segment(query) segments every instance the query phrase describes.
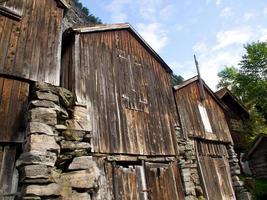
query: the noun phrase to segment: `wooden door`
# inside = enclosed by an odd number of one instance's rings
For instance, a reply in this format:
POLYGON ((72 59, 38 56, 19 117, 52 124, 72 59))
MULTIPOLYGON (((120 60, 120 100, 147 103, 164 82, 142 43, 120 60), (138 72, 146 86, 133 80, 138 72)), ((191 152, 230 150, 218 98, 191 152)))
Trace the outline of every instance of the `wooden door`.
POLYGON ((114 192, 114 196, 116 200, 148 200, 147 195, 146 185, 144 173, 144 168, 140 165, 130 165, 124 166, 120 165, 116 165, 113 170, 114 176, 114 183, 113 188, 114 192))
POLYGON ((117 164, 113 165, 113 187, 114 198, 117 200, 184 200, 184 194, 180 176, 179 171, 175 163, 170 163, 166 164, 160 163, 146 163, 143 165, 121 165, 117 164))
POLYGON ((180 200, 184 199, 183 187, 182 186, 181 179, 178 168, 177 167, 174 163, 167 164, 157 163, 147 163, 146 165, 146 169, 147 185, 149 192, 149 199, 152 200, 180 200))
POLYGON ((200 168, 202 169, 203 184, 205 184, 206 188, 206 194, 209 200, 235 200, 235 196, 234 193, 230 176, 230 170, 228 165, 227 162, 224 157, 220 158, 221 157, 200 156, 200 168))

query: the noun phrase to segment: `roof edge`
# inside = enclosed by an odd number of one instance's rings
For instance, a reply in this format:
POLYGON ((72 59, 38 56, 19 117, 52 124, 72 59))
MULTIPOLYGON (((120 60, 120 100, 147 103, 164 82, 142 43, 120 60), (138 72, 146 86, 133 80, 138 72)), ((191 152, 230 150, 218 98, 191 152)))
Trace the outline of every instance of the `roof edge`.
POLYGON ((59 2, 65 9, 69 9, 71 7, 69 3, 65 0, 57 0, 57 2, 59 2))
POLYGON ((261 142, 264 138, 267 138, 267 136, 263 135, 261 135, 257 138, 256 138, 255 142, 251 148, 248 152, 246 157, 247 157, 248 160, 250 156, 254 151, 255 151, 257 147, 261 142))
POLYGON ((229 94, 238 104, 247 114, 249 117, 249 113, 248 110, 238 98, 226 87, 223 88, 215 92, 216 95, 221 99, 227 94, 229 94), (221 95, 217 95, 222 91, 223 91, 221 95))
POLYGON ((122 23, 120 24, 112 24, 104 25, 90 26, 86 26, 74 28, 71 28, 72 33, 73 32, 80 33, 85 33, 100 32, 104 31, 121 30, 127 29, 129 30, 142 42, 149 52, 150 51, 163 66, 168 73, 172 74, 173 72, 172 70, 167 64, 159 55, 143 38, 129 23, 122 23))

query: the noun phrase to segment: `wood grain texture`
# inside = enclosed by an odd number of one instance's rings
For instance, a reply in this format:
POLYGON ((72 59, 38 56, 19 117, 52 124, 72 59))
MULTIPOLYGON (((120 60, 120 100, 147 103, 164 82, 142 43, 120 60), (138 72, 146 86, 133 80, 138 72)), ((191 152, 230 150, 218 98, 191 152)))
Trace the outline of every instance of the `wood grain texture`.
POLYGON ((17 142, 21 143, 24 139, 25 127, 24 128, 26 114, 25 114, 28 105, 29 87, 29 83, 8 78, 0 77, 0 127, 1 125, 0 134, 0 142, 17 142))
POLYGON ((232 143, 232 140, 229 129, 224 112, 223 108, 217 103, 209 92, 205 88, 206 98, 202 103, 200 97, 198 82, 196 81, 180 89, 175 91, 175 97, 178 110, 181 122, 182 127, 185 135, 192 137, 210 140, 215 141, 219 141, 223 142, 232 143), (199 110, 198 104, 201 103, 206 109, 210 124, 212 129, 212 133, 206 131, 203 124, 199 110))
POLYGON ((71 49, 64 52, 62 64, 64 68, 62 75, 62 85, 75 92, 79 101, 84 102, 88 105, 88 115, 91 119, 92 123, 94 140, 94 151, 102 153, 119 153, 149 155, 175 155, 177 148, 175 140, 174 126, 178 124, 178 119, 170 81, 171 77, 160 64, 128 30, 115 30, 103 32, 78 34, 64 42, 71 49))
POLYGON ((57 1, 53 0, 11 0, 7 2, 8 6, 15 10, 20 8, 23 10, 21 20, 15 20, 5 15, 0 15, 0 73, 3 74, 10 75, 35 81, 44 81, 55 85, 59 85, 60 79, 60 62, 61 26, 64 8, 58 6, 57 1))

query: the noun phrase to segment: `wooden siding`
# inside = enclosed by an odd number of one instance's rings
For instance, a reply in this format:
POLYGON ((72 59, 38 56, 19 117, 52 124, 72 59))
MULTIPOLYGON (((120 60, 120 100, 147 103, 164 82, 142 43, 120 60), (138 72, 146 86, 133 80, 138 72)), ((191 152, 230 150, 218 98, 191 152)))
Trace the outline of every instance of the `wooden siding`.
POLYGON ((195 140, 195 146, 197 147, 196 151, 198 159, 199 171, 201 176, 203 188, 205 188, 206 197, 211 200, 215 199, 226 200, 235 200, 235 195, 233 190, 231 176, 230 169, 228 161, 228 155, 227 150, 224 144, 216 142, 211 141, 199 140, 195 140))
POLYGON ((9 200, 14 199, 15 194, 17 193, 18 178, 18 173, 15 166, 15 163, 17 155, 17 145, 3 144, 1 142, 0 147, 0 199, 7 200, 5 199, 9 200))
POLYGON ((249 158, 249 165, 253 175, 254 176, 258 178, 267 178, 267 149, 266 147, 267 143, 267 139, 265 136, 260 143, 255 149, 249 158))
POLYGON ((27 110, 29 90, 29 83, 8 78, 0 77, 0 128, 1 126, 0 133, 0 142, 23 142, 24 138, 25 128, 24 126, 25 112, 27 110))
POLYGON ((117 163, 106 165, 106 169, 108 177, 109 183, 111 184, 111 188, 113 188, 113 198, 117 200, 147 200, 151 199, 156 200, 184 200, 184 192, 179 173, 179 169, 175 163, 154 163, 144 162, 144 165, 124 162, 123 164, 117 163))
POLYGON ((217 158, 206 156, 200 156, 200 159, 199 166, 200 164, 203 171, 203 175, 209 199, 231 200, 235 200, 235 196, 234 192, 232 188, 232 184, 230 175, 230 171, 228 163, 225 159, 226 158, 217 158))
POLYGON ((183 200, 184 198, 184 194, 181 179, 178 168, 175 164, 150 163, 146 163, 146 167, 147 183, 149 191, 149 199, 158 200, 183 200))
POLYGON ((181 125, 185 135, 192 137, 216 141, 231 142, 232 144, 232 140, 224 113, 224 111, 215 100, 209 92, 205 88, 206 99, 202 103, 206 109, 210 124, 212 129, 212 133, 207 132, 204 127, 199 110, 198 105, 201 102, 200 97, 198 82, 196 81, 180 89, 175 91, 175 96, 178 110, 181 122, 181 125))
POLYGON ((118 30, 94 33, 75 34, 75 38, 70 39, 69 50, 64 51, 63 62, 64 69, 63 78, 63 85, 75 92, 79 101, 84 102, 88 105, 88 114, 92 122, 94 142, 94 151, 104 153, 121 153, 151 155, 173 155, 177 152, 175 138, 174 127, 178 122, 170 79, 170 75, 160 64, 128 30, 118 30))
MULTIPOLYGON (((35 81, 44 81, 55 85, 59 85, 60 75, 60 60, 61 26, 63 15, 63 8, 58 7, 57 2, 53 0, 24 0, 22 16, 21 20, 15 20, 9 17, 0 14, 0 74, 10 75, 35 81)), ((10 0, 7 4, 16 6, 22 0, 10 0)))

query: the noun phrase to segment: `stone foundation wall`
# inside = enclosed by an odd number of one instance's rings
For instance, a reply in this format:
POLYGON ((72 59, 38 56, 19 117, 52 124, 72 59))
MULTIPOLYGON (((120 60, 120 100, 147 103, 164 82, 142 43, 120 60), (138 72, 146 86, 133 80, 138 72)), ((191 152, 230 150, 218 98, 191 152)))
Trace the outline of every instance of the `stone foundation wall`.
POLYGON ((36 83, 33 88, 32 95, 29 105, 27 131, 23 151, 16 164, 20 175, 21 199, 34 199, 38 200, 43 199, 86 200, 90 200, 92 196, 95 196, 99 188, 98 182, 100 175, 100 171, 93 157, 89 156, 91 151, 91 137, 90 133, 91 129, 89 121, 87 118, 87 110, 86 106, 75 103, 75 98, 71 92, 63 88, 53 86, 43 83, 36 83))
POLYGON ((240 180, 239 175, 240 177, 241 172, 238 160, 237 155, 234 150, 234 148, 232 145, 228 145, 227 147, 229 163, 231 172, 232 180, 233 185, 237 200, 251 200, 252 198, 251 194, 250 194, 244 186, 244 182, 240 180))
POLYGON ((182 178, 185 190, 185 199, 188 200, 205 200, 204 196, 200 181, 200 178, 198 172, 198 168, 197 159, 194 147, 194 141, 188 138, 187 139, 182 137, 179 132, 180 132, 178 127, 176 130, 177 136, 177 141, 179 148, 180 155, 179 160, 179 164, 182 178))

